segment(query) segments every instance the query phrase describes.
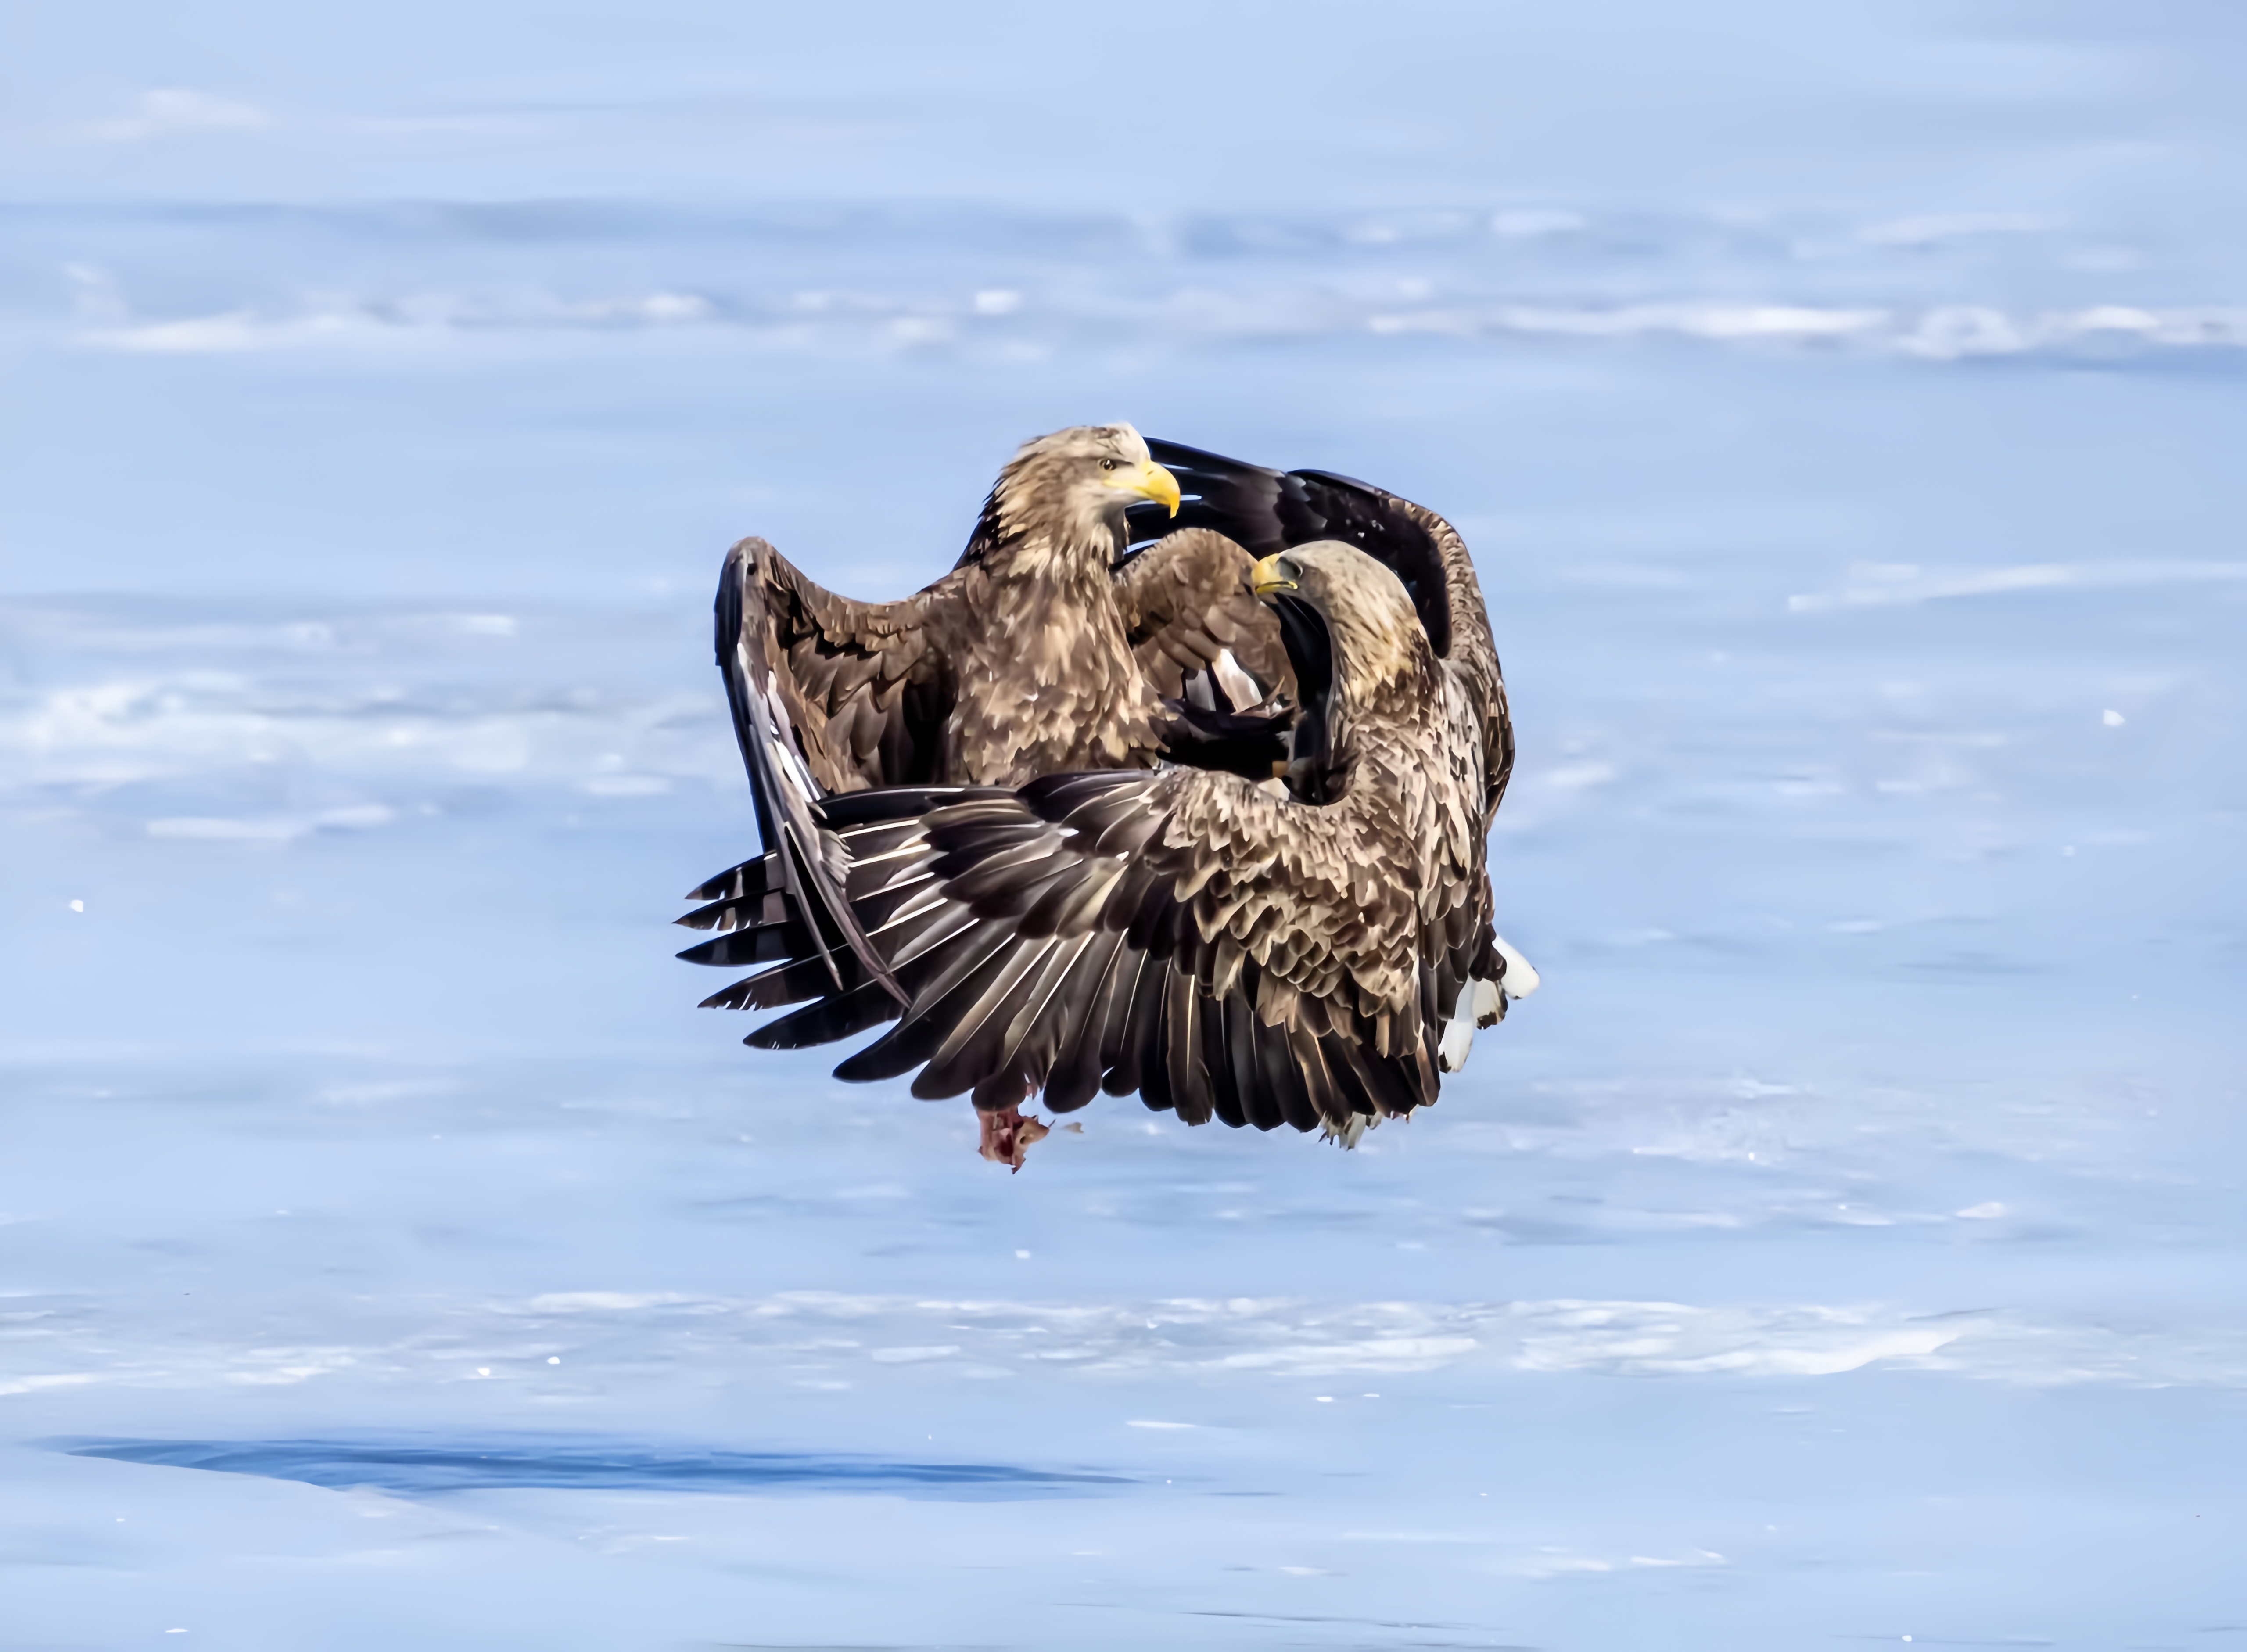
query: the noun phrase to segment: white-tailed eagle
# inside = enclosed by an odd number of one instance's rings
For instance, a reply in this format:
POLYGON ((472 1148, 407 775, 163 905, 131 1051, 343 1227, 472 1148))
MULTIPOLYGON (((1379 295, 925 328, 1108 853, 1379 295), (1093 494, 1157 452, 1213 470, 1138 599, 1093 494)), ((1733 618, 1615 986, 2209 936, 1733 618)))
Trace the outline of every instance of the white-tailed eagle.
POLYGON ((716 604, 716 647, 766 845, 781 855, 779 890, 832 913, 840 941, 878 971, 834 881, 815 855, 821 799, 871 787, 918 784, 1016 786, 1044 775, 1093 768, 1150 769, 1192 743, 1195 760, 1268 767, 1281 753, 1275 727, 1233 720, 1231 713, 1288 688, 1278 632, 1246 587, 1251 557, 1229 538, 1206 529, 1177 533, 1129 556, 1128 507, 1175 515, 1180 490, 1130 425, 1071 428, 1026 443, 1000 474, 957 566, 915 596, 892 603, 862 603, 824 590, 759 538, 744 539, 728 553, 716 604), (1193 701, 1176 700, 1195 673, 1193 701))
POLYGON ((1198 1122, 1323 1130, 1351 1143, 1369 1123, 1430 1104, 1481 1025, 1503 1014, 1510 952, 1492 931, 1485 838, 1513 751, 1479 595, 1465 611, 1447 551, 1472 583, 1456 535, 1411 515, 1431 543, 1417 592, 1384 563, 1339 540, 1297 544, 1256 562, 1248 584, 1274 616, 1294 680, 1284 781, 1205 768, 1074 769, 1007 785, 923 784, 838 793, 816 801, 797 850, 823 873, 810 894, 789 887, 787 843, 705 884, 689 922, 724 932, 684 955, 700 962, 770 965, 708 1001, 734 1008, 796 1007, 748 1035, 761 1048, 820 1045, 898 1023, 836 1069, 843 1079, 873 1080, 912 1073, 919 1096, 971 1095, 985 1122, 985 1155, 1014 1163, 1042 1128, 1018 1112, 1034 1096, 1066 1113, 1104 1089, 1198 1122), (1451 658, 1439 656, 1428 619, 1431 582, 1443 598, 1451 658))

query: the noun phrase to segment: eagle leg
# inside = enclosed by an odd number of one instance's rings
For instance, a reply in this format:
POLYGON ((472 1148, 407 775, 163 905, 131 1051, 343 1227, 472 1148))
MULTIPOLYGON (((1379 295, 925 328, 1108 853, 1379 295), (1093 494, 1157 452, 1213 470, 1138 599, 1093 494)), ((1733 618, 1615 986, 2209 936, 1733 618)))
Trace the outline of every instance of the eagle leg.
POLYGON ((1000 1110, 977 1110, 980 1128, 980 1157, 988 1162, 1007 1164, 1014 1172, 1021 1169, 1028 1148, 1051 1132, 1048 1125, 1036 1117, 1021 1116, 1017 1105, 1000 1110))

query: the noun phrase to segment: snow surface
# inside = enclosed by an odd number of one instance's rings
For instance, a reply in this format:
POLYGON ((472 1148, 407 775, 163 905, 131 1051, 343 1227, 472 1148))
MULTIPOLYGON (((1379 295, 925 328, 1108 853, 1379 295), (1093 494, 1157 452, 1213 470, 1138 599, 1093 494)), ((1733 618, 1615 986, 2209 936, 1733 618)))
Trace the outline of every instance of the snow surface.
POLYGON ((2209 1649, 2247 1642, 2247 1129, 2239 1109, 2247 585, 2247 160, 2237 10, 2154 3, 1097 9, 399 4, 345 16, 225 4, 19 11, 0 96, 0 1648, 938 1647, 1794 1648, 1841 1642, 2209 1649), (1097 1104, 1011 1178, 974 1158, 968 1109, 830 1082, 827 1060, 753 1054, 695 1000, 727 978, 674 963, 676 897, 754 846, 749 806, 707 654, 707 595, 724 545, 754 530, 845 591, 902 593, 946 565, 1012 443, 1062 423, 1122 417, 1176 440, 1371 477, 1446 512, 1476 548, 1513 689, 1523 754, 1492 850, 1503 929, 1547 977, 1427 1114, 1344 1153, 1097 1104))

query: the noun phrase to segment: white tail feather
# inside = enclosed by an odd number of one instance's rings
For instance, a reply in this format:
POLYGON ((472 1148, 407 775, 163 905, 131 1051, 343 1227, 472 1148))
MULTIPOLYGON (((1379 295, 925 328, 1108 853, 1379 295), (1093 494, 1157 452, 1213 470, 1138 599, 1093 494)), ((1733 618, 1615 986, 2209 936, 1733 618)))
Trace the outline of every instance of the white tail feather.
POLYGON ((1508 999, 1523 999, 1533 993, 1540 983, 1540 974, 1526 958, 1501 936, 1496 936, 1496 949, 1505 960, 1504 989, 1508 999))
POLYGON ((1264 693, 1240 665, 1229 647, 1221 650, 1212 669, 1216 681, 1232 701, 1236 710, 1244 710, 1260 702, 1264 693))
POLYGON ((1472 995, 1462 993, 1459 1011, 1446 1024, 1439 1043, 1439 1063, 1443 1072, 1454 1073, 1463 1070, 1472 1048, 1476 1028, 1474 1018, 1467 1013, 1472 995))
POLYGON ((1504 961, 1503 981, 1476 977, 1463 986, 1453 1015, 1446 1024, 1438 1043, 1438 1060, 1441 1071, 1452 1074, 1465 1069, 1477 1029, 1494 1025, 1504 1017, 1508 1000, 1528 996, 1540 982, 1537 971, 1503 937, 1495 937, 1495 947, 1504 961))

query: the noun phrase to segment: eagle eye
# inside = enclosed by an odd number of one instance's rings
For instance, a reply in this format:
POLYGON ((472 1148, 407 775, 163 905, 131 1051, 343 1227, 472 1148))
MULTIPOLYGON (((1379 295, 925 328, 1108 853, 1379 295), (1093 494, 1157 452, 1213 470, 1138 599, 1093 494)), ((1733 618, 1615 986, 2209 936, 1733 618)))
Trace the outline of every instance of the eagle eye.
POLYGON ((1099 468, 1104 471, 1111 471, 1117 468, 1118 462, 1114 457, 1103 457, 1099 461, 1099 468))

